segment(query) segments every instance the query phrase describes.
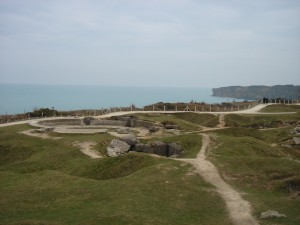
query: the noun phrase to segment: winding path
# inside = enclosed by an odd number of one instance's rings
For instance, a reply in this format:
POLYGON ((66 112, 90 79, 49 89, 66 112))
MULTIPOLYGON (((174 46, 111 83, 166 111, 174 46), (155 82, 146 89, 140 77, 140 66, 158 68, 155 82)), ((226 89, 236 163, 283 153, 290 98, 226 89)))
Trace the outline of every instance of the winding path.
MULTIPOLYGON (((260 110, 267 106, 271 105, 273 104, 260 104, 245 110, 236 111, 216 112, 209 112, 205 111, 201 112, 199 111, 193 112, 195 111, 189 111, 190 113, 203 114, 212 114, 216 115, 221 114, 221 115, 228 114, 266 114, 264 115, 271 114, 293 114, 296 112, 277 112, 273 113, 267 112, 269 113, 260 112, 260 110)), ((156 113, 163 114, 169 114, 187 112, 185 111, 121 111, 119 112, 114 112, 107 114, 101 115, 95 117, 101 119, 108 118, 114 116, 119 116, 131 114, 145 113, 146 114, 156 113)), ((0 124, 0 127, 4 127, 23 124, 36 124, 40 121, 50 120, 65 119, 74 119, 74 117, 51 117, 47 118, 41 118, 37 119, 25 120, 0 124)), ((298 105, 300 104, 295 104, 298 105)))
MULTIPOLYGON (((241 197, 241 195, 222 179, 216 167, 211 162, 206 159, 205 152, 208 147, 210 143, 210 139, 208 134, 201 134, 203 137, 203 143, 200 151, 195 159, 177 159, 191 164, 195 167, 197 172, 206 182, 210 183, 216 187, 216 191, 218 192, 225 202, 231 218, 232 222, 236 225, 258 225, 257 220, 252 216, 251 212, 252 210, 250 204, 241 197)), ((288 112, 280 113, 263 113, 259 110, 271 104, 261 104, 249 109, 239 111, 223 112, 192 112, 200 114, 204 113, 219 114, 219 125, 217 129, 221 129, 225 127, 224 116, 226 114, 292 114, 288 112)), ((181 113, 178 111, 128 111, 126 112, 116 112, 104 115, 98 116, 96 118, 106 118, 114 116, 118 116, 137 113, 181 113)), ((80 147, 83 153, 88 155, 92 158, 97 158, 102 157, 91 150, 94 143, 75 143, 76 146, 80 147)), ((57 117, 55 118, 48 118, 15 122, 3 124, 0 124, 0 127, 10 126, 15 125, 22 124, 26 124, 32 122, 36 122, 44 120, 55 119, 61 119, 57 117)))
POLYGON ((259 224, 256 220, 251 213, 252 210, 250 204, 241 197, 241 195, 222 179, 217 169, 211 162, 206 159, 205 152, 208 147, 210 143, 210 139, 208 134, 201 134, 203 137, 203 143, 200 151, 197 155, 197 159, 176 159, 178 160, 186 162, 191 164, 195 167, 197 172, 206 182, 210 183, 216 187, 216 191, 218 192, 225 202, 230 215, 231 221, 232 219, 233 224, 238 225, 257 225, 259 224))

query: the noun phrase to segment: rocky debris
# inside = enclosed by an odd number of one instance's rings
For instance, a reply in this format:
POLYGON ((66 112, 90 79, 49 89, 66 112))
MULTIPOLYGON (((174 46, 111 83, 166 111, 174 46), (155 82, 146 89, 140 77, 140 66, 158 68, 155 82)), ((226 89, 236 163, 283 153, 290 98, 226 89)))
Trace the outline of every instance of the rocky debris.
POLYGON ((169 154, 170 158, 172 156, 174 157, 179 155, 182 151, 182 150, 181 146, 177 144, 174 142, 173 142, 169 144, 169 154))
POLYGON ((159 141, 154 141, 156 142, 151 142, 147 144, 136 144, 133 149, 134 151, 147 153, 151 154, 155 154, 167 157, 178 157, 182 151, 181 147, 174 142, 172 143, 166 143, 159 141))
POLYGON ((129 151, 130 147, 126 142, 115 139, 113 139, 107 148, 107 152, 110 157, 114 157, 119 155, 124 154, 129 151))
POLYGON ((131 115, 132 116, 115 116, 111 117, 111 120, 119 121, 123 121, 124 122, 126 127, 134 127, 136 126, 136 122, 137 118, 135 116, 131 115))
POLYGON ((122 134, 126 134, 130 133, 129 128, 125 127, 124 128, 120 128, 115 131, 119 133, 122 134))
POLYGON ((288 144, 281 144, 282 147, 288 148, 292 148, 292 145, 288 144))
POLYGON ((144 152, 142 151, 150 146, 147 144, 139 144, 141 143, 137 144, 134 146, 134 151, 139 152, 144 152))
POLYGON ((277 218, 286 217, 286 216, 285 214, 281 214, 276 211, 271 210, 267 210, 269 211, 263 212, 261 213, 260 217, 261 219, 270 218, 277 218))
POLYGON ((136 118, 132 116, 133 117, 129 117, 127 120, 127 122, 126 126, 129 127, 135 127, 136 125, 136 118))
POLYGON ((152 126, 149 128, 149 133, 154 133, 158 131, 160 129, 158 127, 152 126))
POLYGON ((177 129, 178 127, 178 126, 175 122, 171 121, 163 121, 162 123, 165 128, 168 129, 177 129))
POLYGON ((167 129, 176 129, 179 127, 176 125, 166 124, 164 127, 167 129))
POLYGON ((134 134, 128 134, 128 135, 121 137, 121 140, 131 146, 133 146, 137 144, 138 143, 137 138, 134 134))
POLYGON ((292 138, 295 145, 299 145, 300 143, 300 138, 298 137, 294 137, 292 138))
POLYGON ((42 133, 46 133, 51 132, 54 130, 54 127, 46 127, 42 128, 38 130, 35 130, 42 133))
POLYGON ((87 125, 91 125, 91 122, 96 119, 92 118, 94 117, 84 117, 82 121, 83 124, 89 126, 87 125))
POLYGON ((300 135, 300 127, 298 126, 296 127, 289 132, 293 135, 300 135))
POLYGON ((165 143, 160 141, 150 142, 151 150, 152 148, 154 152, 152 153, 163 156, 167 156, 167 157, 169 156, 168 149, 168 144, 165 143))
MULTIPOLYGON (((140 120, 136 120, 136 126, 139 127, 143 127, 149 129, 153 126, 154 126, 154 123, 149 121, 140 120)), ((157 126, 156 124, 155 126, 157 126)))

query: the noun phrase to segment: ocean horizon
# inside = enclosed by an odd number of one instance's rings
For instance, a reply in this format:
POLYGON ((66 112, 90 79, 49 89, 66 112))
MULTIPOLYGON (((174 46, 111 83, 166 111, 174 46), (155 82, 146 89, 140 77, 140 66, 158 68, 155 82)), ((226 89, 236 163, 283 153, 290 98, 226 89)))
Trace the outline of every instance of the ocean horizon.
POLYGON ((88 109, 99 109, 113 107, 127 107, 133 104, 138 107, 143 107, 147 105, 159 102, 188 102, 192 101, 200 102, 204 102, 209 104, 227 102, 231 102, 235 99, 216 97, 212 96, 212 88, 198 88, 194 87, 190 88, 186 87, 132 87, 110 86, 89 86, 53 85, 21 84, 0 84, 0 114, 16 114, 33 111, 36 108, 54 108, 61 111, 88 109))

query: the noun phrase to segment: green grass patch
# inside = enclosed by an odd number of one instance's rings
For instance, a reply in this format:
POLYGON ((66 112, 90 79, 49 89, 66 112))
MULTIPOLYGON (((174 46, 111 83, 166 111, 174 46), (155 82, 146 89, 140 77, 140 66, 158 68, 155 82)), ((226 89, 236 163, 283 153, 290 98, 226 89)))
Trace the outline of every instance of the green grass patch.
POLYGON ((199 125, 193 123, 183 119, 176 117, 176 115, 174 114, 135 114, 139 117, 138 118, 146 121, 162 123, 166 121, 171 122, 178 125, 178 129, 182 130, 183 131, 196 131, 201 129, 199 125))
POLYGON ((203 126, 210 127, 216 127, 218 123, 218 117, 212 114, 201 114, 186 112, 188 113, 175 113, 174 116, 180 119, 187 121, 191 123, 196 124, 203 126))
POLYGON ((230 224, 224 204, 218 196, 214 194, 212 187, 202 181, 195 175, 187 176, 190 166, 182 166, 180 162, 167 162, 151 166, 125 177, 112 180, 100 181, 71 176, 55 171, 46 171, 24 175, 2 172, 0 195, 5 197, 0 202, 2 224, 17 223, 24 221, 39 221, 44 224, 150 224, 230 224))
POLYGON ((139 170, 145 167, 156 164, 161 161, 156 158, 152 157, 147 154, 141 154, 132 152, 132 153, 119 156, 120 157, 106 158, 99 160, 95 160, 88 165, 84 167, 80 168, 75 168, 77 169, 73 173, 78 176, 85 177, 93 179, 101 180, 112 179, 126 176, 139 170))
MULTIPOLYGON (((103 134, 91 135, 55 135, 63 138, 58 140, 44 139, 17 134, 17 132, 31 128, 27 126, 15 126, 0 129, 1 158, 5 157, 0 166, 0 224, 45 224, 49 225, 98 224, 141 224, 150 225, 154 224, 163 225, 168 224, 172 225, 191 224, 231 224, 229 220, 225 205, 212 186, 206 183, 197 175, 191 173, 192 167, 184 163, 168 159, 154 158, 144 153, 131 153, 115 158, 91 159, 80 152, 78 148, 71 145, 75 141, 94 141, 100 144, 112 137, 103 134)), ((196 143, 186 137, 178 137, 184 143, 196 143)))
POLYGON ((224 134, 224 135, 232 137, 252 137, 263 141, 271 144, 274 143, 279 143, 287 140, 291 138, 292 136, 290 132, 292 128, 285 128, 271 129, 263 130, 247 128, 227 128, 227 129, 216 131, 214 132, 217 133, 224 134))
POLYGON ((298 112, 299 114, 300 110, 300 105, 295 105, 279 104, 274 104, 276 105, 271 105, 266 107, 261 110, 261 112, 298 112))
POLYGON ((297 114, 293 114, 271 115, 272 114, 266 115, 247 115, 229 114, 225 116, 225 120, 226 126, 231 127, 256 127, 256 128, 268 126, 267 127, 276 127, 284 125, 295 124, 300 120, 300 113, 295 113, 297 114))
POLYGON ((238 137, 221 135, 218 137, 218 141, 222 143, 220 150, 216 150, 215 152, 227 157, 250 157, 248 158, 255 157, 281 157, 286 156, 279 147, 272 147, 267 143, 263 141, 257 139, 253 137, 246 136, 242 136, 238 137))
POLYGON ((280 147, 271 145, 269 141, 276 141, 276 137, 285 132, 285 129, 275 129, 264 131, 260 131, 252 129, 238 128, 233 129, 226 129, 217 133, 216 138, 216 144, 218 147, 211 150, 209 157, 219 169, 225 180, 239 190, 246 193, 243 197, 250 202, 254 210, 255 217, 259 217, 260 213, 270 210, 275 210, 286 215, 286 218, 270 219, 261 219, 259 224, 289 224, 294 225, 299 224, 300 220, 299 210, 300 204, 300 200, 299 196, 300 190, 300 164, 295 157, 286 150, 280 147))

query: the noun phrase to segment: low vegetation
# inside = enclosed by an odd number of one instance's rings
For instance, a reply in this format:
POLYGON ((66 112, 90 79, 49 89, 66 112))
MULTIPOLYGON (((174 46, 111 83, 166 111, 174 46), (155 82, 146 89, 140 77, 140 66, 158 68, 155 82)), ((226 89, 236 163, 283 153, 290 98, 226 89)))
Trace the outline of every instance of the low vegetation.
POLYGON ((293 105, 277 104, 273 104, 275 105, 271 105, 263 109, 262 108, 262 112, 298 112, 298 113, 300 112, 300 108, 299 105, 293 105))
POLYGON ((169 123, 171 122, 174 124, 178 125, 178 129, 182 131, 190 131, 201 130, 201 127, 197 124, 195 124, 186 120, 179 118, 176 115, 172 114, 138 114, 138 118, 146 121, 155 122, 162 124, 164 122, 168 121, 169 123))
POLYGON ((63 138, 58 140, 44 139, 18 134, 18 132, 31 128, 24 125, 0 128, 0 148, 1 154, 0 177, 0 207, 1 211, 0 218, 0 224, 44 224, 48 225, 87 224, 186 224, 230 224, 225 206, 219 196, 215 194, 213 187, 206 183, 195 174, 190 165, 164 158, 154 158, 144 153, 132 153, 115 158, 91 159, 80 152, 78 148, 72 145, 72 141, 95 141, 101 144, 111 136, 105 135, 55 135, 63 138))
POLYGON ((281 115, 277 114, 271 115, 246 115, 230 114, 225 116, 225 120, 226 126, 231 127, 238 127, 259 128, 276 128, 284 126, 295 125, 298 123, 300 115, 299 113, 294 113, 296 114, 287 114, 281 115))
POLYGON ((260 130, 245 128, 235 128, 233 129, 226 129, 215 133, 215 148, 212 148, 209 157, 219 169, 224 179, 239 190, 245 193, 244 198, 250 202, 254 209, 255 216, 259 217, 260 213, 270 210, 275 210, 286 215, 286 218, 272 218, 261 220, 260 224, 299 224, 300 218, 298 210, 300 206, 300 148, 286 148, 281 146, 280 142, 291 139, 292 135, 290 133, 291 128, 284 128, 264 130, 260 130))
POLYGON ((218 123, 218 117, 214 115, 210 114, 205 114, 187 113, 178 113, 173 115, 178 118, 189 122, 195 124, 207 127, 216 127, 218 123))
MULTIPOLYGON (((18 132, 33 128, 27 125, 0 128, 0 224, 14 225, 35 224, 51 225, 88 224, 134 224, 157 225, 205 224, 224 225, 231 224, 225 204, 213 187, 202 180, 189 164, 162 157, 155 157, 142 153, 131 153, 113 158, 92 159, 82 153, 73 143, 78 142, 96 142, 94 149, 105 155, 107 145, 114 138, 108 134, 60 134, 50 133, 50 137, 58 137, 62 139, 44 139, 24 135, 18 132)), ((250 202, 254 210, 254 215, 262 225, 280 224, 295 225, 300 223, 300 148, 295 145, 284 147, 295 135, 291 131, 300 122, 299 107, 285 106, 268 106, 265 112, 294 111, 299 113, 284 115, 225 115, 225 123, 228 128, 209 132, 213 142, 207 156, 218 167, 223 179, 244 195, 242 197, 250 202), (283 218, 259 219, 260 212, 275 210, 287 216, 283 218)), ((170 121, 179 126, 180 134, 152 138, 142 141, 154 141, 175 142, 184 148, 183 158, 195 158, 202 145, 201 136, 190 132, 200 132, 203 127, 215 127, 219 121, 217 116, 206 114, 180 113, 178 114, 137 114, 138 118, 161 124, 165 121, 170 121)))

